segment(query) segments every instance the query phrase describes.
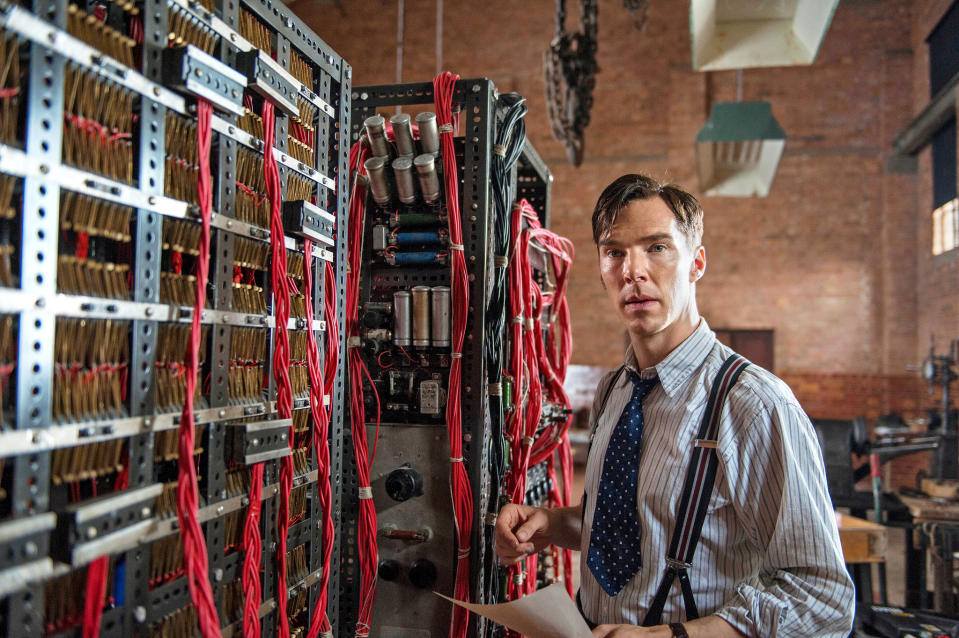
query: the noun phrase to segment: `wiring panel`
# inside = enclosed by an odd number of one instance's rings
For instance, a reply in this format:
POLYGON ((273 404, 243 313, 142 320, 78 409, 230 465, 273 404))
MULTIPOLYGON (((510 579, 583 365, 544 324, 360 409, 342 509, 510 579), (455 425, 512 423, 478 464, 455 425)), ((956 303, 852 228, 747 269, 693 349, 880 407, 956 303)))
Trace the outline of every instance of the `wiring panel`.
POLYGON ((62 0, 50 3, 0 2, 0 636, 319 636, 339 617, 337 525, 342 461, 344 361, 347 184, 351 67, 281 4, 266 0, 62 0))
MULTIPOLYGON (((516 94, 500 95, 488 79, 461 79, 446 72, 431 83, 361 87, 353 90, 350 224, 347 328, 351 385, 348 398, 353 462, 343 490, 343 521, 357 521, 343 565, 344 596, 352 596, 354 616, 341 616, 341 632, 389 638, 402 635, 462 637, 499 630, 477 618, 472 619, 432 594, 431 590, 479 602, 503 602, 519 591, 509 586, 515 577, 496 566, 492 543, 496 513, 518 488, 519 502, 560 503, 562 489, 549 458, 558 463, 569 415, 555 393, 531 396, 522 378, 515 394, 508 373, 512 346, 510 288, 521 276, 511 268, 516 243, 532 228, 547 235, 551 174, 525 137, 525 100, 516 94), (532 437, 545 436, 531 465, 521 434, 514 452, 515 403, 525 404, 538 403, 532 437)), ((538 283, 540 332, 541 356, 568 360, 568 329, 563 348, 547 336, 551 309, 561 304, 552 287, 544 297, 538 283)), ((551 257, 542 256, 523 274, 530 296, 533 281, 555 286, 556 270, 551 257)), ((543 583, 563 576, 558 564, 543 574, 543 583)), ((565 375, 565 364, 542 374, 565 375)))

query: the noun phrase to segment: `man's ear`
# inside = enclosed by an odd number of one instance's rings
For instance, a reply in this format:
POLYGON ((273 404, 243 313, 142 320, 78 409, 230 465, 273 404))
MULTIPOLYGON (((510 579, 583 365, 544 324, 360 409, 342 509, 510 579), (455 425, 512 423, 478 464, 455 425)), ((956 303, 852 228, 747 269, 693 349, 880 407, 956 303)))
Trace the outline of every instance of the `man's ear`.
POLYGON ((701 245, 694 250, 690 271, 690 282, 694 283, 700 279, 704 275, 706 268, 706 256, 704 247, 701 245))

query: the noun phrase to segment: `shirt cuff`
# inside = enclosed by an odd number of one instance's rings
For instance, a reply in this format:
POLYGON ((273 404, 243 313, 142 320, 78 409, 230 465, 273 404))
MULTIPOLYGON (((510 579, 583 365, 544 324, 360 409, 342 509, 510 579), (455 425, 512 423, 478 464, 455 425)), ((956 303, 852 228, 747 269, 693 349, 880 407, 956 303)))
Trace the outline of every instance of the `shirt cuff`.
POLYGON ((737 589, 736 595, 714 614, 723 619, 744 635, 755 637, 770 638, 777 635, 780 625, 785 621, 788 611, 787 604, 773 596, 747 584, 741 584, 737 589))

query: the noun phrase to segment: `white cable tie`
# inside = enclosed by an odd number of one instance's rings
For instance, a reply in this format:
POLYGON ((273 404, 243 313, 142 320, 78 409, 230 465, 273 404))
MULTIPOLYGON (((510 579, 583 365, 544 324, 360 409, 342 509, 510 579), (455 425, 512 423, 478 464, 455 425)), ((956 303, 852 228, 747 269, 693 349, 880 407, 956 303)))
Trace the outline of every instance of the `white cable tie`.
POLYGON ((488 383, 488 394, 491 396, 502 396, 502 383, 488 383))
POLYGON ((518 202, 514 202, 512 205, 512 210, 520 210, 523 208, 518 202))
POLYGON ((532 331, 534 328, 534 321, 532 317, 527 317, 525 320, 525 328, 528 330, 532 331))
POLYGON ((448 246, 449 250, 453 250, 464 251, 464 245, 460 244, 458 244, 450 243, 448 246))
POLYGON ((319 638, 333 638, 333 634, 332 630, 327 632, 321 632, 319 636, 321 637, 319 638))
POLYGON ((467 546, 467 548, 460 549, 458 550, 458 554, 457 556, 460 560, 468 558, 470 555, 470 550, 467 546))
POLYGON ((513 316, 512 323, 517 324, 523 325, 524 321, 524 319, 522 315, 513 316))
POLYGON ((362 346, 362 341, 360 337, 356 336, 348 337, 347 343, 347 347, 350 348, 358 347, 362 346))
POLYGON ((460 352, 451 352, 450 355, 451 359, 457 359, 462 358, 462 353, 460 352))
POLYGON ((439 125, 437 129, 439 134, 447 133, 452 134, 454 131, 452 124, 443 124, 439 125))
POLYGON ((521 573, 518 573, 513 575, 513 581, 515 585, 522 585, 525 579, 525 574, 521 573))
POLYGON ((509 262, 506 256, 498 255, 494 255, 493 260, 494 268, 503 268, 507 267, 509 262))
POLYGON ((464 462, 464 458, 462 457, 449 457, 449 462, 454 463, 460 463, 464 462))
POLYGON ((373 497, 372 488, 368 486, 366 487, 358 487, 358 498, 361 500, 372 499, 373 497))
POLYGON ((491 152, 495 155, 501 157, 505 157, 506 153, 506 148, 504 145, 496 144, 492 146, 491 152))
POLYGON ((532 437, 526 436, 528 437, 524 437, 523 441, 524 445, 531 446, 532 446, 535 441, 536 440, 532 437))

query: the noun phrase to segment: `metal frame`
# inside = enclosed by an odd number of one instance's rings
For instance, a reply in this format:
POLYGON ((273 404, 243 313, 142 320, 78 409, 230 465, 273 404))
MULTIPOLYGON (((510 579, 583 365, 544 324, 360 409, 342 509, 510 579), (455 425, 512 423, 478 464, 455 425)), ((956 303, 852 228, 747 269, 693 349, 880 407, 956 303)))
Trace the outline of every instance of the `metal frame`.
MULTIPOLYGON (((127 441, 130 495, 156 491, 159 470, 153 464, 154 433, 177 426, 177 415, 155 413, 154 396, 157 335, 161 322, 189 322, 193 310, 159 303, 163 224, 169 218, 192 219, 192 207, 164 196, 165 118, 167 108, 190 116, 185 99, 162 86, 162 53, 167 44, 167 8, 175 4, 213 26, 221 36, 217 57, 231 66, 246 43, 237 33, 241 5, 270 27, 277 42, 277 63, 288 70, 291 49, 314 67, 315 87, 297 85, 300 96, 317 106, 316 164, 308 167, 286 154, 288 128, 284 117, 278 120, 275 155, 285 189, 286 176, 294 172, 312 181, 320 206, 336 215, 340 230, 346 226, 347 184, 332 177, 347 174, 351 68, 281 3, 252 0, 246 4, 217 0, 214 15, 185 0, 143 0, 144 38, 142 69, 131 73, 104 56, 96 56, 65 33, 68 0, 46 0, 41 31, 20 34, 29 40, 25 152, 0 146, 0 170, 23 177, 23 199, 20 289, 3 291, 0 311, 18 315, 17 408, 13 429, 0 435, 19 454, 5 454, 13 488, 10 498, 12 519, 0 521, 0 541, 15 557, 12 563, 0 563, 0 574, 27 580, 0 595, 0 634, 13 637, 37 635, 44 630, 42 580, 70 570, 48 558, 56 513, 50 510, 50 462, 55 448, 118 439, 127 441), (131 319, 131 342, 126 417, 62 425, 51 420, 55 315, 131 319), (134 291, 130 301, 78 297, 56 293, 59 195, 62 187, 134 206, 135 231, 132 241, 134 291), (139 139, 135 140, 137 186, 124 185, 61 164, 64 69, 69 59, 139 92, 139 139), (24 527, 21 520, 39 523, 24 527)), ((225 420, 274 412, 273 387, 257 402, 237 405, 229 399, 227 373, 233 326, 276 328, 272 317, 233 312, 232 284, 235 235, 269 241, 269 231, 236 221, 234 176, 238 146, 262 150, 262 142, 240 130, 231 116, 214 117, 213 171, 216 185, 210 281, 214 292, 201 320, 212 328, 209 343, 210 384, 196 421, 206 423, 200 482, 201 513, 210 559, 210 575, 218 608, 224 586, 240 577, 242 552, 224 555, 224 515, 243 506, 243 497, 228 497, 226 490, 225 420)), ((149 543, 177 530, 173 519, 152 520, 148 525, 120 527, 118 533, 138 543, 115 557, 125 563, 124 603, 104 613, 101 636, 124 636, 139 632, 190 602, 185 577, 149 590, 149 543)), ((332 248, 316 247, 314 251, 314 329, 320 342, 325 331, 323 261, 334 261, 337 273, 337 323, 344 324, 345 232, 332 248)), ((267 462, 263 509, 264 570, 273 575, 279 468, 274 460, 267 462)), ((290 549, 305 542, 314 549, 320 542, 316 463, 311 457, 311 472, 295 478, 294 485, 309 485, 312 496, 306 520, 289 528, 290 549)), ((342 446, 343 376, 339 371, 334 395, 331 445, 334 503, 338 508, 342 446)), ((276 633, 275 580, 268 576, 263 583, 263 635, 276 633)), ((310 587, 310 599, 315 602, 321 552, 309 551, 309 575, 293 587, 310 587)), ((333 571, 330 588, 330 618, 338 616, 337 573, 333 571)), ((123 520, 144 514, 147 508, 131 502, 123 520)), ((13 11, 26 25, 35 17, 0 4, 0 9, 13 11)), ((299 239, 285 237, 286 249, 303 250, 299 239)), ((86 500, 78 504, 77 512, 100 511, 86 500)), ((96 524, 113 531, 111 519, 100 517, 96 524)), ((303 321, 291 319, 289 329, 307 329, 303 321)), ((238 635, 238 622, 225 628, 225 635, 238 635)), ((293 409, 307 409, 308 401, 299 398, 293 409)), ((77 627, 57 635, 79 636, 77 627)), ((107 497, 127 502, 124 492, 107 497)))

